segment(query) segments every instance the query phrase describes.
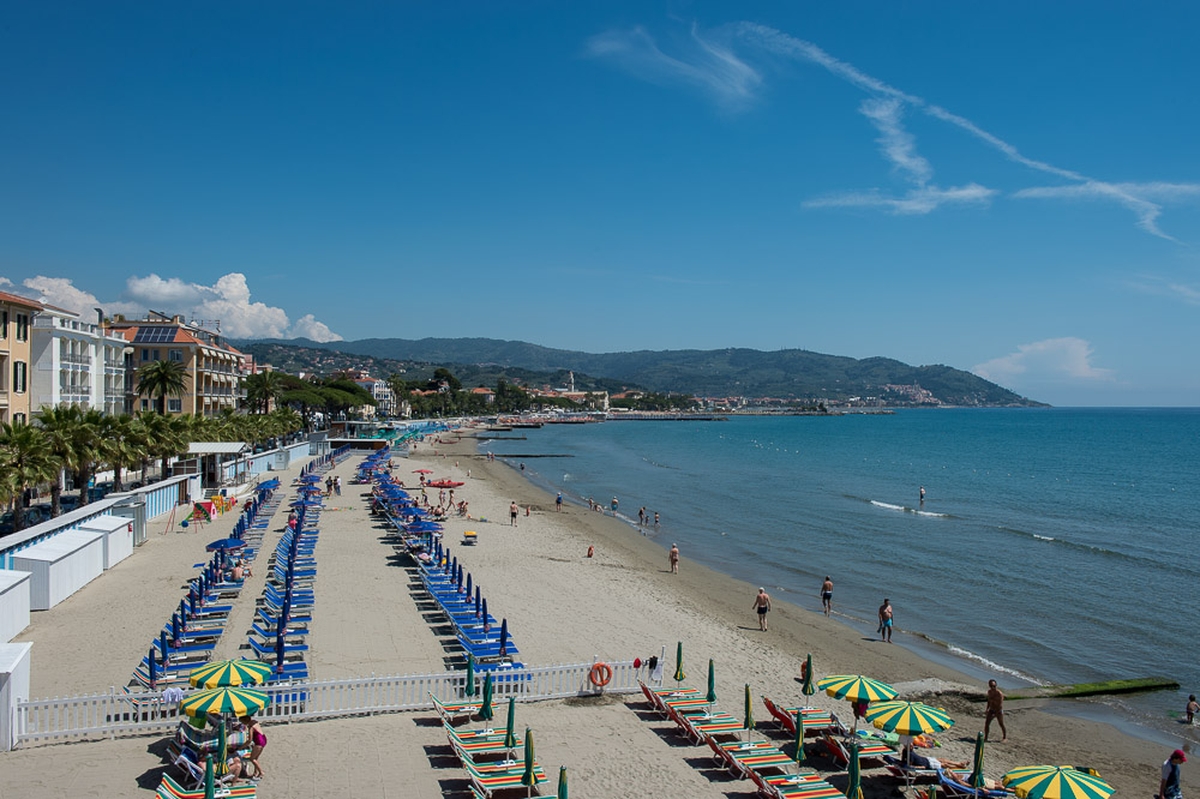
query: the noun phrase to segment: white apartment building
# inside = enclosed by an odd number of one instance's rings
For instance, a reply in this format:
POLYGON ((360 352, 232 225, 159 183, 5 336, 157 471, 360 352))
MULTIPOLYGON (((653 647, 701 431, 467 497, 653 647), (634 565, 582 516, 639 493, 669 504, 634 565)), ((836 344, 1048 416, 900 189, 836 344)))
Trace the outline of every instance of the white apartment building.
POLYGON ((118 333, 107 331, 98 324, 84 321, 74 312, 44 304, 32 319, 31 374, 31 411, 36 415, 42 406, 55 406, 64 403, 95 409, 111 415, 125 413, 125 363, 124 352, 128 342, 118 333))

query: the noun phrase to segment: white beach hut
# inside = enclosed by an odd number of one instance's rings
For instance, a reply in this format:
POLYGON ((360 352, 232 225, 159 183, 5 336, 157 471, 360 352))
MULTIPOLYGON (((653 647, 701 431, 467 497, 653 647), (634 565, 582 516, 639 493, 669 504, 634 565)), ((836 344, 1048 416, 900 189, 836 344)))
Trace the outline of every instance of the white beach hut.
POLYGON ((132 554, 134 545, 134 520, 126 517, 105 515, 90 519, 79 526, 79 531, 100 532, 103 536, 103 568, 106 570, 132 554))
POLYGON ((0 570, 0 643, 8 642, 27 627, 30 621, 31 585, 31 576, 29 572, 8 570, 0 570))
POLYGON ((60 533, 42 542, 13 555, 12 560, 15 570, 31 572, 31 610, 46 610, 55 606, 101 574, 104 569, 104 535, 97 531, 72 530, 60 533))

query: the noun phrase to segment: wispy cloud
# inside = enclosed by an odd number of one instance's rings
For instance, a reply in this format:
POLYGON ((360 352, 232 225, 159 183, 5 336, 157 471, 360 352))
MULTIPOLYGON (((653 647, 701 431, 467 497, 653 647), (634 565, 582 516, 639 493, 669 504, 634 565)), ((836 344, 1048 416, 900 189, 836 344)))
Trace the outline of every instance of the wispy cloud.
MULTIPOLYGON (((1105 181, 1023 154, 1017 147, 966 118, 891 85, 826 52, 816 44, 758 23, 742 22, 722 29, 734 39, 768 54, 812 64, 872 96, 859 109, 880 132, 880 151, 902 177, 919 187, 902 197, 887 197, 881 189, 846 192, 804 203, 804 207, 876 207, 896 213, 928 213, 946 202, 984 202, 999 193, 974 184, 946 190, 924 188, 932 181, 933 167, 927 159, 917 154, 915 139, 901 123, 906 109, 911 108, 963 131, 1018 165, 1070 182, 1066 185, 1031 188, 1016 191, 1012 196, 1019 199, 1098 200, 1116 203, 1132 212, 1139 228, 1152 235, 1173 240, 1157 223, 1165 205, 1200 195, 1200 183, 1121 183, 1105 181)), ((762 82, 761 75, 735 54, 730 43, 715 44, 692 27, 691 46, 677 57, 665 55, 642 27, 627 31, 606 33, 589 40, 588 49, 592 56, 609 58, 640 77, 660 83, 685 82, 705 88, 727 108, 740 108, 756 96, 762 82)))
POLYGON ((76 286, 71 279, 41 276, 25 279, 21 285, 34 292, 42 301, 89 316, 93 308, 101 307, 108 313, 140 315, 151 309, 169 313, 179 313, 190 319, 220 320, 222 333, 237 338, 293 338, 302 336, 317 341, 337 341, 343 338, 309 313, 292 324, 284 309, 253 301, 245 274, 234 272, 223 276, 210 286, 185 281, 178 278, 162 278, 156 274, 128 278, 123 298, 102 301, 93 294, 76 286))
POLYGON ((679 43, 675 55, 669 55, 661 49, 655 39, 641 26, 623 31, 612 30, 595 36, 586 42, 585 51, 591 57, 610 60, 635 77, 660 85, 682 84, 697 88, 713 97, 723 107, 733 110, 747 107, 755 98, 763 79, 758 71, 735 55, 730 47, 713 36, 705 35, 694 25, 688 38, 679 43))
POLYGON ((1129 288, 1143 294, 1167 297, 1191 305, 1200 306, 1200 287, 1186 284, 1154 276, 1143 275, 1135 279, 1126 281, 1125 285, 1129 288))
POLYGON ((971 371, 987 380, 1003 384, 1050 380, 1113 381, 1116 375, 1111 369, 1098 368, 1092 364, 1093 351, 1089 342, 1078 337, 1062 337, 1019 345, 1015 352, 974 366, 971 371))

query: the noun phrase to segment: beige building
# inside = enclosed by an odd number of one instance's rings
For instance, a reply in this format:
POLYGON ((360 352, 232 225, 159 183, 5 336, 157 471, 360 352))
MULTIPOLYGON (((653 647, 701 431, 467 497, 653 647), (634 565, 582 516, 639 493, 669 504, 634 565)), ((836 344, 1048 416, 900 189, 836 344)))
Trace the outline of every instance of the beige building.
POLYGON ((38 301, 5 292, 0 292, 0 422, 11 423, 17 422, 28 423, 33 409, 31 372, 32 354, 32 322, 34 314, 42 309, 43 305, 38 301))
POLYGON ((172 360, 182 364, 185 372, 185 389, 180 397, 167 397, 167 413, 175 415, 186 414, 213 416, 225 409, 237 409, 244 394, 241 382, 246 370, 246 356, 223 340, 219 333, 183 321, 183 316, 153 315, 143 320, 128 320, 118 315, 105 324, 109 329, 121 333, 132 352, 127 357, 126 391, 129 411, 150 410, 155 407, 156 398, 138 395, 136 373, 141 366, 157 360, 172 360))

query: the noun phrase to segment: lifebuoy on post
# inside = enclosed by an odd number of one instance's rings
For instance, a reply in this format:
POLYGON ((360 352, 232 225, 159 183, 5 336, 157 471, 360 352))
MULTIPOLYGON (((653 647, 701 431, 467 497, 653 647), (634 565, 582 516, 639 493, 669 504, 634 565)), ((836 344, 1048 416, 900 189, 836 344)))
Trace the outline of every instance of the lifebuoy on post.
POLYGON ((589 674, 589 679, 592 684, 597 687, 602 688, 609 684, 613 675, 613 670, 608 664, 601 662, 597 662, 592 667, 589 674))

